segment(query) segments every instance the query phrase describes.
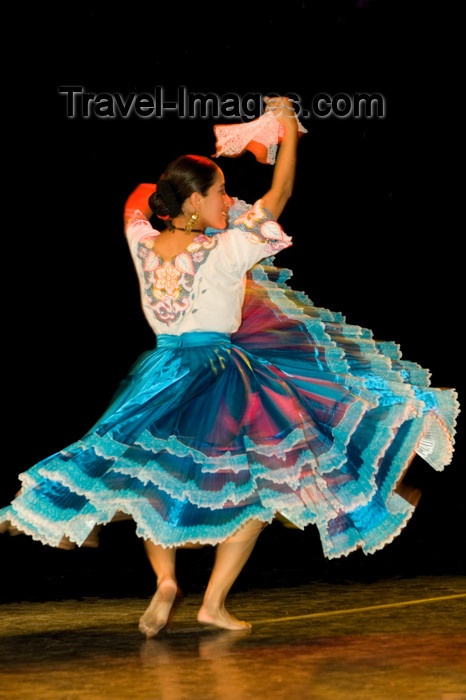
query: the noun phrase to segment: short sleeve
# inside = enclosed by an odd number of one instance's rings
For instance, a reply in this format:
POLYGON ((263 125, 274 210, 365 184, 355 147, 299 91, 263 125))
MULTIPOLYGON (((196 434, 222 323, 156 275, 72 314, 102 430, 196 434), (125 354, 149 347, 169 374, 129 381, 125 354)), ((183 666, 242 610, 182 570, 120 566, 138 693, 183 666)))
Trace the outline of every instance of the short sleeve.
POLYGON ((261 260, 272 255, 292 245, 292 238, 285 233, 279 223, 274 220, 270 212, 263 207, 260 199, 253 206, 235 219, 229 231, 232 250, 242 270, 243 274, 261 260))
POLYGON ((128 244, 132 247, 135 241, 139 241, 146 234, 154 234, 154 230, 148 219, 151 213, 148 203, 149 196, 156 190, 156 185, 152 183, 140 183, 126 200, 124 214, 125 232, 128 240, 128 244))
POLYGON ((146 235, 157 235, 159 232, 154 229, 151 224, 145 216, 140 210, 136 210, 126 226, 126 234, 129 245, 131 249, 135 243, 136 244, 146 235))

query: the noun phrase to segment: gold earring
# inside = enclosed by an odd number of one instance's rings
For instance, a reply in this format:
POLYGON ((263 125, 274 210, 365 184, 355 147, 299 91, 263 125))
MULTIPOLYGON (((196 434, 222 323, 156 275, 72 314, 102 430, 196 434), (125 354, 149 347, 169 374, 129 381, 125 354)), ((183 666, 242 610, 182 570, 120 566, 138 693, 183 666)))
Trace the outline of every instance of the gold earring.
POLYGON ((199 213, 198 212, 194 212, 191 216, 186 225, 184 230, 188 233, 190 233, 199 217, 199 213))

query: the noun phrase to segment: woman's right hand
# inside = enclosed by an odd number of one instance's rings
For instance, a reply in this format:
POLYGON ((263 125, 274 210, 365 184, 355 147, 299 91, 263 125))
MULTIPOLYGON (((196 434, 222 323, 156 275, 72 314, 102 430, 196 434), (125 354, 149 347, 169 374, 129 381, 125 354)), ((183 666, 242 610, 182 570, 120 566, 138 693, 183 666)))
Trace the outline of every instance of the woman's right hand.
POLYGON ((265 96, 263 99, 266 105, 265 112, 272 112, 275 118, 286 127, 294 127, 297 131, 298 125, 296 117, 296 113, 292 102, 287 96, 277 96, 273 97, 265 96))
POLYGON ((280 142, 280 146, 274 168, 271 188, 262 198, 263 206, 270 211, 276 221, 279 217, 292 193, 296 169, 296 154, 298 139, 298 122, 294 108, 290 99, 286 97, 267 97, 263 98, 266 105, 266 112, 272 112, 277 120, 284 126, 284 135, 280 142))

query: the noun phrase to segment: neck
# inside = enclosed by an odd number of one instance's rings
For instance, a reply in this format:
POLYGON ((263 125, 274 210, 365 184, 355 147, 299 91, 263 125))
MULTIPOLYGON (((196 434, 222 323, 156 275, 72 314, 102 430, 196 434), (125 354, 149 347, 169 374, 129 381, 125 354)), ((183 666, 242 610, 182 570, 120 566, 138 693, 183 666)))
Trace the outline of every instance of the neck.
POLYGON ((190 230, 192 231, 186 231, 185 228, 174 226, 172 223, 170 228, 178 230, 183 231, 188 234, 191 233, 204 233, 204 229, 196 229, 194 228, 190 230))
POLYGON ((187 231, 185 227, 189 219, 183 216, 181 217, 175 217, 170 223, 170 229, 174 230, 172 229, 183 231, 187 234, 192 233, 204 233, 205 228, 201 228, 199 227, 190 229, 192 231, 187 231))

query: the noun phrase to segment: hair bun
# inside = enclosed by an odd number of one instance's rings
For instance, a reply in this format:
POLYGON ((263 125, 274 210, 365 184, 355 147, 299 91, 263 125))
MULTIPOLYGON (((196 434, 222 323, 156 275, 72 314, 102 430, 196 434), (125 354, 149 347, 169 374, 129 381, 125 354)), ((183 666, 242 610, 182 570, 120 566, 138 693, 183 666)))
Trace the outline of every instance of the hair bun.
POLYGON ((152 212, 162 219, 172 219, 180 215, 185 202, 194 192, 200 193, 203 197, 207 196, 209 189, 214 183, 219 171, 218 165, 208 158, 194 155, 182 155, 171 162, 157 181, 156 190, 150 197, 148 202, 152 212))
POLYGON ((181 207, 174 191, 169 182, 164 179, 160 179, 157 183, 156 190, 149 199, 149 205, 152 211, 158 216, 164 219, 177 217, 181 212, 181 207))

